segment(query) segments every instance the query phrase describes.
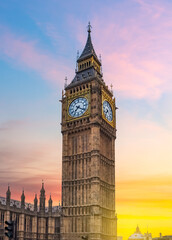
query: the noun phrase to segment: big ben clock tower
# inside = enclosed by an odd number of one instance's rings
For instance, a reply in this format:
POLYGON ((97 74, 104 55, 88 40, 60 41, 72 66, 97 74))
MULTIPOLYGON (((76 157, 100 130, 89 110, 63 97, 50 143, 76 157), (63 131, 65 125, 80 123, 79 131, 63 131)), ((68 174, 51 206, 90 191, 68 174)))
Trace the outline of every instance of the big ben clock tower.
POLYGON ((62 207, 63 211, 61 225, 61 239, 66 240, 79 240, 83 239, 94 240, 115 240, 117 237, 117 221, 115 209, 115 140, 116 136, 115 99, 103 80, 101 72, 101 63, 94 50, 91 38, 91 27, 89 23, 88 28, 88 38, 84 49, 77 61, 77 70, 74 78, 69 85, 66 86, 65 91, 62 95, 62 132, 63 140, 62 163, 62 207))

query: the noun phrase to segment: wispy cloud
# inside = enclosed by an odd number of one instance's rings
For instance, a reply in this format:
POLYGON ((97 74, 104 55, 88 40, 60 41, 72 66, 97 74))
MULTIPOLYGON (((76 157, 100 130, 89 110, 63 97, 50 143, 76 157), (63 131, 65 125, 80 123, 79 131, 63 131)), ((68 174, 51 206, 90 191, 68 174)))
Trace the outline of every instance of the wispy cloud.
MULTIPOLYGON (((131 1, 126 10, 126 8, 119 12, 118 8, 106 6, 100 10, 99 15, 94 15, 91 21, 92 25, 93 25, 92 34, 93 43, 96 49, 97 55, 102 54, 104 78, 108 85, 113 84, 114 86, 114 91, 117 91, 122 97, 127 98, 155 100, 161 98, 164 93, 172 91, 172 83, 171 79, 172 71, 170 64, 172 61, 171 50, 172 52, 171 40, 172 42, 171 25, 172 19, 167 2, 157 1, 151 1, 138 0, 134 1, 131 1)), ((83 40, 83 31, 85 24, 78 23, 78 19, 73 17, 71 22, 74 26, 78 26, 78 32, 77 36, 79 41, 83 44, 86 44, 83 40)))
POLYGON ((10 60, 15 65, 17 65, 28 69, 34 71, 39 74, 42 78, 47 80, 55 84, 59 84, 61 85, 64 81, 65 74, 71 72, 71 69, 61 62, 56 59, 52 54, 46 52, 46 51, 39 49, 38 44, 38 42, 34 40, 30 41, 26 40, 25 37, 21 36, 17 36, 5 28, 1 26, 0 30, 1 30, 0 40, 1 42, 0 49, 0 53, 1 57, 6 57, 6 59, 10 60))

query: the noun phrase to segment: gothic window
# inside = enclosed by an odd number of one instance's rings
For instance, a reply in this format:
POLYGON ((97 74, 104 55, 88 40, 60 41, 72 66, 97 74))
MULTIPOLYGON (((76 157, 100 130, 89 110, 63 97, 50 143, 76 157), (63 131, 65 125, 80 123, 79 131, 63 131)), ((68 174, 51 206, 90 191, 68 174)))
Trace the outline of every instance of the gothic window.
POLYGON ((75 232, 77 232, 77 218, 75 218, 75 232))
POLYGON ((86 220, 85 223, 85 231, 88 232, 88 223, 87 222, 88 218, 86 216, 85 219, 86 220))
POLYGON ((88 135, 86 133, 85 137, 86 139, 85 143, 86 141, 85 146, 85 150, 88 151, 88 135))
POLYGON ((85 168, 86 172, 86 178, 87 176, 87 171, 88 165, 87 167, 88 163, 88 159, 86 158, 85 162, 86 160, 86 170, 85 168))
POLYGON ((48 234, 48 218, 46 218, 46 234, 48 234))
POLYGON ((87 190, 87 186, 86 184, 86 205, 88 202, 88 198, 87 200, 88 197, 87 190))
POLYGON ((0 220, 3 224, 4 220, 4 212, 2 210, 1 214, 1 218, 0 220))
POLYGON ((72 154, 74 154, 74 137, 72 137, 72 154))
POLYGON ((60 233, 60 218, 55 218, 55 233, 60 233))
POLYGON ((82 159, 82 178, 84 178, 84 159, 82 159))
POLYGON ((84 218, 82 216, 82 232, 84 232, 84 218))
POLYGON ((77 179, 77 161, 76 159, 75 166, 75 179, 77 179))
POLYGON ((84 152, 84 135, 82 135, 82 152, 84 152))
POLYGON ((74 190, 72 185, 72 207, 74 203, 74 190))
POLYGON ((72 179, 74 179, 74 173, 75 175, 74 169, 74 165, 75 163, 73 159, 72 162, 72 179))
POLYGON ((84 204, 84 184, 82 187, 82 204, 84 204))
POLYGON ((73 222, 74 218, 72 216, 72 233, 73 231, 73 222))
POLYGON ((75 187, 75 205, 77 205, 77 187, 75 187))
POLYGON ((77 137, 74 138, 75 143, 74 154, 77 154, 77 137))

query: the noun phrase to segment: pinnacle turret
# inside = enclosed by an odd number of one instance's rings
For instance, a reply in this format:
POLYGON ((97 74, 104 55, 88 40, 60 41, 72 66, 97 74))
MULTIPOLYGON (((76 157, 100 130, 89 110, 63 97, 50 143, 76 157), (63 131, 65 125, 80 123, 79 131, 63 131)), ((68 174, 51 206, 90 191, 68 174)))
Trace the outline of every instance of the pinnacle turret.
POLYGON ((49 203, 48 210, 51 214, 52 210, 52 204, 51 193, 50 196, 48 203, 49 203))
POLYGON ((45 201, 46 197, 45 199, 45 193, 44 184, 42 181, 42 187, 40 191, 40 212, 45 212, 45 201))
POLYGON ((23 189, 21 197, 21 208, 24 209, 25 207, 25 200, 24 189, 23 189))
POLYGON ((37 212, 38 204, 37 194, 35 194, 34 203, 34 211, 37 212))
POLYGON ((10 202, 11 196, 10 186, 8 184, 8 188, 6 194, 6 205, 9 206, 10 206, 10 202))

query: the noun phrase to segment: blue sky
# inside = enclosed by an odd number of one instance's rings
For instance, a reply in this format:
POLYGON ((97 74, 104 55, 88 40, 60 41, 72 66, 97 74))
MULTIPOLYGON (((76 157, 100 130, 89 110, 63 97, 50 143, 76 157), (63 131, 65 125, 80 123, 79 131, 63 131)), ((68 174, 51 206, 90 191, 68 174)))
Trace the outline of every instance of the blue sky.
POLYGON ((139 222, 144 232, 150 223, 152 232, 156 235, 160 232, 157 226, 161 226, 163 234, 170 233, 170 221, 167 214, 171 212, 170 203, 172 195, 171 186, 172 182, 171 167, 172 99, 171 95, 172 89, 171 46, 172 36, 171 32, 172 26, 172 2, 168 0, 150 1, 146 0, 94 1, 57 1, 53 0, 7 1, 0 0, 0 124, 0 157, 1 161, 0 178, 0 195, 4 195, 9 181, 13 197, 18 199, 24 186, 28 201, 32 201, 35 192, 39 192, 42 179, 44 179, 47 190, 47 196, 51 192, 55 202, 59 201, 60 197, 61 171, 61 137, 60 128, 61 112, 60 99, 66 75, 69 83, 74 78, 77 50, 82 53, 87 37, 87 23, 91 20, 92 30, 92 39, 97 55, 101 54, 102 58, 104 79, 108 86, 112 83, 114 92, 119 109, 117 113, 116 169, 117 191, 117 210, 119 218, 119 233, 128 236, 139 222), (157 214, 161 215, 155 223, 151 220, 157 214), (164 216, 167 219, 162 226, 161 220, 164 216), (150 210, 149 207, 152 202, 156 205, 150 210), (157 206, 155 199, 158 199, 160 208, 157 206), (166 207, 163 201, 167 201, 166 207), (145 181, 146 187, 143 187, 145 181))

